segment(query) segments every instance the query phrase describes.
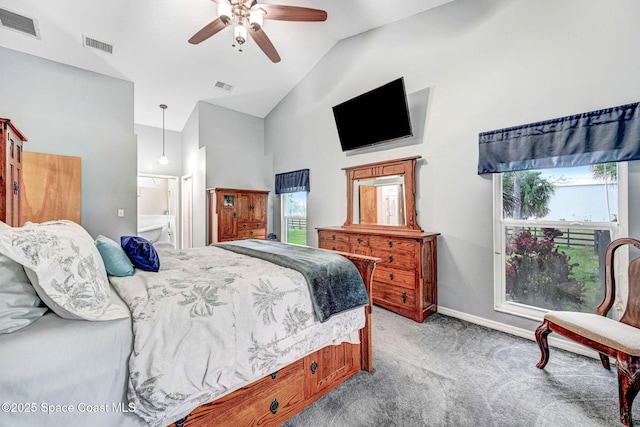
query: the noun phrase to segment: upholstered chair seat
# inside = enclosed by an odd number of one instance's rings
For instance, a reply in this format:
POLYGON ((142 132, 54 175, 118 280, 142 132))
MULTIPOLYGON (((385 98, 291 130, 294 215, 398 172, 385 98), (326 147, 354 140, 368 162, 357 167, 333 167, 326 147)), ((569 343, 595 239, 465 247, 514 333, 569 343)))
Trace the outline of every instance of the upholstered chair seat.
POLYGON ((633 356, 640 356, 640 330, 637 328, 606 317, 591 313, 555 311, 546 314, 543 318, 557 325, 598 343, 633 356))

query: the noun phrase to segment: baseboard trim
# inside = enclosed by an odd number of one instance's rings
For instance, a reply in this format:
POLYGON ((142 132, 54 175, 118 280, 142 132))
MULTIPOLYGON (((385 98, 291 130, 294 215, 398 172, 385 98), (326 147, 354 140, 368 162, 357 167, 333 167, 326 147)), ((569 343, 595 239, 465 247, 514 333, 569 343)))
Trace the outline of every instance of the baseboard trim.
MULTIPOLYGON (((531 340, 535 342, 535 333, 531 331, 495 321, 461 312, 438 305, 438 312, 444 315, 456 318, 503 332, 531 340)), ((599 359, 599 353, 575 342, 556 337, 549 335, 548 342, 550 346, 589 357, 599 359)))

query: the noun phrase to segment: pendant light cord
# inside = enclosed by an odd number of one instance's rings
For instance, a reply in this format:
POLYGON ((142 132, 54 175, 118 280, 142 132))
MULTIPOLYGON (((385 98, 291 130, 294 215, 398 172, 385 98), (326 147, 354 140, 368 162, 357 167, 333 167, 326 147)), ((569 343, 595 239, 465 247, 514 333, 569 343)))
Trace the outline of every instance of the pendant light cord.
POLYGON ((162 138, 162 143, 163 147, 162 152, 162 156, 159 161, 163 165, 168 163, 168 160, 165 154, 165 111, 167 107, 168 106, 164 104, 160 104, 160 108, 162 109, 162 131, 163 129, 162 138))
POLYGON ((165 156, 165 110, 167 107, 167 106, 163 104, 159 106, 163 109, 163 156, 165 156))

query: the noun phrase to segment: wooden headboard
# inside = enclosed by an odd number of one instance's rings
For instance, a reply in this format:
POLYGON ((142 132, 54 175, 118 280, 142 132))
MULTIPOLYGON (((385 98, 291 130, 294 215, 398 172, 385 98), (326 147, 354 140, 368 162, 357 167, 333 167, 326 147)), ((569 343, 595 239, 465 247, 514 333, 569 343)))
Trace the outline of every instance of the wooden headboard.
POLYGON ((38 223, 51 220, 67 219, 81 224, 81 158, 79 157, 30 152, 23 152, 20 226, 29 221, 38 223))

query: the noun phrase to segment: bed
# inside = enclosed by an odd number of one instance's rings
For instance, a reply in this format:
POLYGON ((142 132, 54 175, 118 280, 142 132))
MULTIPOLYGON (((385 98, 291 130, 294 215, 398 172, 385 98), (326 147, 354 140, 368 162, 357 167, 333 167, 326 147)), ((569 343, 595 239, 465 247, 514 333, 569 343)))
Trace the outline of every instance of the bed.
MULTIPOLYGON (((48 225, 33 225, 0 231, 0 276, 12 274, 7 283, 22 283, 19 292, 28 291, 31 285, 50 309, 30 302, 36 312, 28 322, 0 335, 0 399, 3 423, 18 425, 160 426, 279 425, 361 370, 371 371, 370 298, 354 307, 327 309, 322 300, 337 289, 315 295, 314 288, 320 277, 334 275, 329 263, 311 274, 286 265, 305 256, 297 253, 288 258, 271 259, 274 252, 288 251, 281 243, 260 259, 253 253, 262 242, 245 241, 232 248, 217 246, 189 250, 157 251, 161 271, 155 272, 136 269, 131 276, 108 276, 106 287, 108 306, 93 320, 87 297, 108 261, 101 252, 89 262, 86 255, 96 243, 76 224, 58 221, 48 225), (59 264, 85 278, 81 292, 72 293, 74 298, 57 294, 66 282, 50 277, 59 264), (71 256, 57 246, 54 250, 34 249, 34 242, 52 241, 39 237, 26 246, 24 234, 52 236, 47 227, 64 230, 65 239, 54 234, 56 244, 67 244, 71 256), (63 305, 80 302, 79 314, 57 313, 63 305), (170 305, 179 306, 183 316, 171 310, 167 316, 157 317, 170 305), (47 297, 47 281, 58 285, 47 297), (47 252, 58 264, 42 257, 47 252), (217 277, 215 285, 206 278, 217 277)), ((333 255, 350 265, 368 293, 376 258, 350 254, 333 255)), ((0 304, 0 332, 3 324, 0 304)), ((15 288, 6 292, 16 294, 15 288)))

